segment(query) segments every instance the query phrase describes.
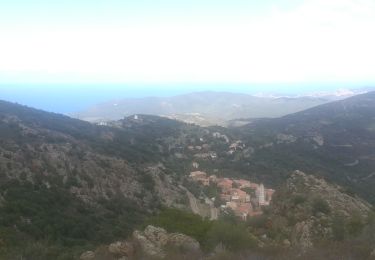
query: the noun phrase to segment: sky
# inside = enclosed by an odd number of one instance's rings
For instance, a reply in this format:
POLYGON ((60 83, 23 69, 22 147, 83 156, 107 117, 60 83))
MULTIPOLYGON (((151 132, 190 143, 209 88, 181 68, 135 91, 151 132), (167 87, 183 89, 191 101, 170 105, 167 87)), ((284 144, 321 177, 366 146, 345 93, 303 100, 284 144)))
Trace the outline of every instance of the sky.
POLYGON ((52 105, 57 101, 69 103, 70 109, 76 109, 90 103, 121 96, 168 95, 194 90, 220 90, 242 92, 305 92, 347 87, 354 88, 375 85, 375 33, 375 1, 371 0, 168 0, 66 0, 62 1, 48 0, 0 0, 0 98, 38 106, 49 110, 62 111, 61 105, 52 105))

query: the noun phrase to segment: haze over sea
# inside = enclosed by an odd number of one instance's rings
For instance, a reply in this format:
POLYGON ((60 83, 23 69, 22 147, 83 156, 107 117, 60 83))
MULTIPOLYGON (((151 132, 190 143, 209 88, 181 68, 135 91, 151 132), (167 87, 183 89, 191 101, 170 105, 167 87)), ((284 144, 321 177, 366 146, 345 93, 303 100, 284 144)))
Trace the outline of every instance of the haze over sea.
POLYGON ((220 0, 141 0, 137 1, 101 0, 64 1, 42 0, 13 0, 0 2, 0 98, 53 112, 70 113, 100 102, 127 97, 168 96, 199 91, 225 91, 255 94, 259 93, 289 95, 374 86, 375 53, 373 49, 375 38, 372 32, 375 25, 375 5, 373 0, 271 0, 267 1, 243 0, 224 1, 220 0))
POLYGON ((52 112, 61 113, 69 113, 76 112, 95 104, 112 100, 127 98, 134 98, 154 96, 170 96, 202 91, 219 91, 250 94, 254 95, 258 94, 271 95, 286 95, 290 96, 307 94, 319 92, 332 92, 338 89, 348 88, 353 89, 368 86, 365 84, 361 85, 355 84, 321 84, 321 86, 314 84, 259 84, 255 85, 247 84, 224 84, 220 83, 216 84, 182 84, 177 84, 98 84, 94 85, 76 84, 18 84, 0 85, 0 99, 18 103, 52 112))

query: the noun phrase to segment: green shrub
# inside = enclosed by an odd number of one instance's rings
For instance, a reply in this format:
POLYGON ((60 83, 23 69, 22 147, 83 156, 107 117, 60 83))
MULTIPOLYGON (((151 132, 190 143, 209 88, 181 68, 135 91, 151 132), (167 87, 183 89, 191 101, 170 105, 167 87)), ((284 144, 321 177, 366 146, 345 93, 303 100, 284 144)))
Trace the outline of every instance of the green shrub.
POLYGON ((210 220, 203 219, 199 216, 189 212, 181 210, 175 209, 166 209, 156 216, 149 219, 146 223, 166 229, 169 232, 176 232, 185 234, 195 238, 202 244, 205 244, 206 234, 211 229, 212 223, 210 220))
POLYGON ((298 194, 294 196, 292 200, 294 205, 296 206, 297 205, 305 203, 307 199, 306 196, 298 194))
POLYGON ((333 236, 334 240, 339 241, 343 241, 346 237, 347 233, 345 225, 345 219, 341 216, 337 216, 334 216, 332 222, 332 228, 333 236))
POLYGON ((314 214, 320 213, 329 214, 331 211, 330 207, 326 200, 325 200, 321 198, 315 198, 312 203, 312 209, 314 214))
POLYGON ((28 250, 27 253, 35 256, 40 255, 42 259, 58 259, 51 255, 56 250, 55 245, 61 249, 58 255, 64 251, 68 255, 76 247, 106 243, 125 238, 131 233, 135 226, 143 222, 144 214, 133 202, 118 196, 108 200, 99 201, 97 205, 91 206, 80 201, 66 189, 53 186, 49 188, 42 184, 33 184, 29 182, 11 181, 0 186, 0 190, 4 191, 4 202, 0 209, 0 243, 4 243, 6 251, 0 246, 0 259, 4 259, 8 251, 28 250))
POLYGON ((365 225, 363 220, 359 214, 354 214, 349 220, 347 224, 347 229, 349 234, 353 236, 356 236, 360 234, 364 228, 365 225))
POLYGON ((246 250, 255 247, 256 243, 254 238, 247 230, 244 225, 236 225, 229 223, 221 221, 216 221, 212 226, 210 230, 207 235, 207 240, 209 248, 213 248, 219 244, 221 244, 227 249, 231 251, 237 251, 246 250))
POLYGON ((146 224, 150 224, 164 228, 169 232, 175 232, 182 233, 197 239, 203 249, 209 251, 221 243, 226 248, 230 250, 243 250, 251 248, 255 245, 254 237, 250 234, 243 223, 239 224, 230 223, 225 221, 210 221, 192 213, 176 209, 165 209, 158 215, 149 219, 146 224))

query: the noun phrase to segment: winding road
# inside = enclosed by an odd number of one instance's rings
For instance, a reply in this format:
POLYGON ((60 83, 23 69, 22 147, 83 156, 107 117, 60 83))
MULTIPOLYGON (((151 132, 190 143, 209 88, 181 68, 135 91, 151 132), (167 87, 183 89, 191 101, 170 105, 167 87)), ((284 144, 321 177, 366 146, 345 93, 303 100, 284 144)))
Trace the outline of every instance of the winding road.
MULTIPOLYGON (((194 213, 203 217, 207 216, 206 214, 202 213, 198 205, 197 199, 195 197, 191 192, 184 187, 182 186, 178 186, 182 189, 185 190, 189 200, 190 207, 193 212, 194 213)), ((217 220, 219 211, 218 209, 214 207, 214 203, 208 198, 205 199, 207 205, 209 205, 210 209, 210 220, 217 220)))
POLYGON ((190 206, 193 212, 194 213, 200 215, 201 215, 201 213, 198 206, 197 200, 193 194, 191 192, 187 191, 187 195, 189 200, 190 206))

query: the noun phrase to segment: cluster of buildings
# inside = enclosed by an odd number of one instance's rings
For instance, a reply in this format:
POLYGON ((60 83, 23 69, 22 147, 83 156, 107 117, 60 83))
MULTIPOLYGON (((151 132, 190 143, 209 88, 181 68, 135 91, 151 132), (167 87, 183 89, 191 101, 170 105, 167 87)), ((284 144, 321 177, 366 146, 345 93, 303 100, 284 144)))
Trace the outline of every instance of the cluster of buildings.
POLYGON ((219 178, 214 175, 208 176, 204 171, 195 171, 190 173, 190 177, 193 181, 205 186, 208 186, 212 184, 216 185, 221 191, 220 198, 223 203, 221 206, 221 210, 231 209, 239 217, 244 220, 245 220, 249 217, 262 214, 262 210, 261 207, 269 205, 274 191, 273 189, 266 189, 263 184, 253 183, 247 180, 241 179, 219 178))

